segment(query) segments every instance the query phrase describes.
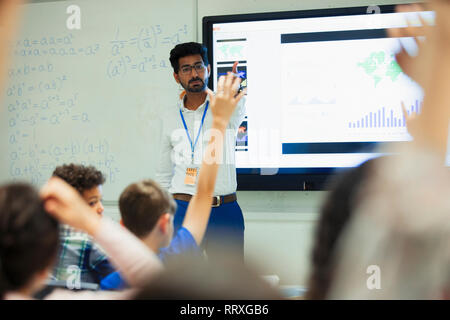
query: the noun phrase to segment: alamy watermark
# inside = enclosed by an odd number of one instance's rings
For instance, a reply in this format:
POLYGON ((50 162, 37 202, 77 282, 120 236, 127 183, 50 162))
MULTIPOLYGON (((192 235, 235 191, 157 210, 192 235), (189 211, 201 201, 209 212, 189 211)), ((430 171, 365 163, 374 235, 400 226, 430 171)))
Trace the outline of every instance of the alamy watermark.
POLYGON ((67 19, 66 21, 66 25, 67 29, 72 30, 80 30, 81 28, 81 8, 77 5, 71 5, 67 7, 66 12, 66 13, 70 15, 67 19))
POLYGON ((74 265, 70 265, 67 269, 67 271, 66 271, 69 275, 69 276, 66 281, 66 287, 71 290, 77 290, 81 289, 81 270, 78 266, 74 265))
POLYGON ((370 5, 372 6, 368 6, 366 12, 366 13, 371 16, 367 18, 369 19, 366 19, 368 28, 379 28, 381 25, 381 8, 377 5, 370 5))
POLYGON ((377 265, 371 265, 367 267, 366 272, 366 273, 370 275, 367 279, 366 284, 367 288, 370 290, 378 289, 377 290, 381 289, 381 270, 379 266, 377 265))

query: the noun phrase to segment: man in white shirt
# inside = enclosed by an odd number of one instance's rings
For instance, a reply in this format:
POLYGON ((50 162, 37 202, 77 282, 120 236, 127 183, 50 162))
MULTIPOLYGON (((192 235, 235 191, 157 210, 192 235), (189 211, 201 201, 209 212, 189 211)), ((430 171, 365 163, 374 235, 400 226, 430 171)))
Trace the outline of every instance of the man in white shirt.
MULTIPOLYGON (((180 99, 179 106, 168 110, 163 116, 163 128, 159 167, 156 176, 156 181, 173 195, 178 205, 174 220, 175 232, 181 225, 188 205, 191 198, 196 192, 196 184, 204 150, 206 150, 211 133, 212 116, 209 110, 209 99, 206 91, 210 73, 210 67, 207 56, 207 49, 199 43, 191 42, 177 45, 170 53, 170 59, 174 72, 175 81, 181 85, 185 90, 180 99)), ((212 211, 205 237, 202 244, 209 258, 214 254, 214 244, 229 246, 239 256, 243 259, 244 237, 244 221, 242 213, 236 199, 236 178, 235 155, 236 135, 239 127, 245 115, 245 101, 241 99, 228 125, 224 140, 223 162, 220 166, 214 193, 212 211)), ((237 72, 237 61, 233 66, 233 73, 237 72)))

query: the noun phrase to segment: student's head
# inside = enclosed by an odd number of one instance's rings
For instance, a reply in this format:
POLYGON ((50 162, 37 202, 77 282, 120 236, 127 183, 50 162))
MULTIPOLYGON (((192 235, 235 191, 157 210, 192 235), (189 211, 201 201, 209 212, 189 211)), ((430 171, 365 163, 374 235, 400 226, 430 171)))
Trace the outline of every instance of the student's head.
POLYGON ((58 222, 44 210, 43 204, 36 190, 27 184, 11 184, 0 187, 0 298, 7 292, 27 290, 30 295, 34 291, 38 290, 48 277, 51 267, 56 259, 59 239, 58 222))
POLYGON ((105 181, 105 178, 101 172, 92 166, 87 166, 72 164, 59 166, 54 170, 53 175, 59 177, 64 180, 78 191, 93 210, 99 214, 102 214, 104 210, 102 203, 102 186, 105 181))
POLYGON ((333 273, 335 268, 334 259, 337 242, 351 218, 354 211, 358 205, 359 201, 359 195, 375 163, 381 160, 372 159, 338 177, 331 185, 330 191, 322 206, 319 220, 315 232, 315 237, 313 247, 311 254, 311 273, 308 286, 307 299, 325 299, 333 279, 333 273))
POLYGON ((151 180, 144 180, 130 185, 121 193, 119 201, 119 207, 123 225, 139 238, 143 240, 150 237, 158 242, 158 247, 164 247, 170 244, 173 234, 173 224, 174 214, 176 210, 176 204, 172 196, 155 182, 151 180))
POLYGON ((208 60, 206 47, 198 43, 192 42, 179 44, 170 51, 170 61, 174 71, 174 77, 177 83, 178 83, 188 92, 203 92, 206 88, 208 83, 210 71, 210 66, 208 60))

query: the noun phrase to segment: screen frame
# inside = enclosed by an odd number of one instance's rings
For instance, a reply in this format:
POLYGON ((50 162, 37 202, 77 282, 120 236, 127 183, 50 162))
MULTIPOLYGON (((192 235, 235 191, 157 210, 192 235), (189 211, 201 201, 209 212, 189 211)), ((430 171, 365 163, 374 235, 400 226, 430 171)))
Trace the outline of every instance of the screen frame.
MULTIPOLYGON (((237 168, 237 191, 319 191, 328 190, 330 185, 329 181, 338 173, 351 169, 351 167, 340 168, 336 167, 318 168, 297 168, 280 168, 276 174, 263 174, 264 169, 260 168, 237 168)), ((203 43, 208 50, 209 65, 214 65, 214 58, 212 54, 213 40, 213 24, 232 22, 243 22, 308 18, 333 17, 339 16, 362 15, 374 15, 367 11, 374 7, 378 7, 381 14, 390 13, 395 13, 396 4, 389 5, 378 5, 319 9, 288 11, 257 13, 210 16, 206 16, 202 18, 203 43)), ((212 67, 208 86, 212 91, 213 87, 214 71, 212 67)))

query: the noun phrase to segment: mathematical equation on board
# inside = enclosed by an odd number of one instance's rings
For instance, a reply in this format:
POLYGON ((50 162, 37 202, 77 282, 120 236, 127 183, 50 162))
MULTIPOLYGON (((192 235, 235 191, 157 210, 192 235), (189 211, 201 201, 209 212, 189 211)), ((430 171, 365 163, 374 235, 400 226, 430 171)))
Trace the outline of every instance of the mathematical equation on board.
POLYGON ((172 47, 186 40, 188 33, 187 25, 184 25, 175 32, 171 33, 166 33, 164 29, 160 24, 147 27, 143 27, 134 35, 130 37, 122 37, 120 34, 120 29, 118 26, 114 39, 110 41, 110 50, 111 56, 107 66, 107 75, 110 79, 118 77, 123 77, 132 72, 140 72, 142 73, 169 68, 170 64, 167 58, 172 47), (163 57, 157 56, 156 49, 165 45, 168 48, 163 57))
POLYGON ((110 152, 110 145, 107 139, 94 140, 85 139, 83 140, 72 140, 71 142, 56 145, 52 144, 46 147, 41 146, 37 143, 19 147, 15 150, 11 151, 9 156, 10 160, 9 174, 12 179, 17 180, 28 180, 35 184, 42 184, 50 178, 54 169, 58 166, 64 164, 75 163, 88 166, 93 165, 105 175, 109 183, 115 182, 120 171, 115 159, 114 154, 110 152))
POLYGON ((77 46, 73 44, 75 37, 72 33, 67 35, 58 37, 51 36, 47 37, 43 37, 40 39, 26 39, 17 41, 14 52, 14 56, 27 57, 37 57, 60 56, 92 56, 97 54, 100 50, 100 44, 96 43, 84 46, 77 46))
POLYGON ((64 56, 94 56, 102 50, 99 43, 79 44, 72 33, 58 37, 49 36, 36 39, 29 38, 20 40, 15 43, 16 65, 8 69, 9 84, 5 91, 7 116, 8 136, 9 170, 10 177, 15 180, 27 180, 36 184, 41 184, 48 180, 56 166, 66 163, 75 163, 94 166, 103 172, 110 183, 116 181, 120 171, 114 155, 110 150, 110 142, 105 139, 93 140, 82 137, 83 128, 92 128, 92 122, 89 113, 79 108, 82 104, 82 93, 74 84, 72 74, 54 60, 64 56))
POLYGON ((134 60, 128 55, 125 56, 121 56, 115 59, 111 59, 108 64, 107 69, 107 74, 109 78, 114 78, 118 76, 124 76, 131 71, 146 72, 150 71, 169 67, 165 60, 158 60, 154 55, 150 57, 144 57, 139 60, 134 60))
POLYGON ((100 49, 100 44, 94 44, 94 45, 83 47, 75 48, 73 47, 56 49, 58 48, 40 49, 29 49, 15 50, 14 53, 16 56, 29 57, 31 56, 35 57, 52 56, 77 56, 82 55, 89 56, 96 55, 100 49))
MULTIPOLYGON (((11 130, 21 129, 45 125, 66 125, 65 120, 77 121, 85 123, 89 122, 89 116, 87 112, 81 112, 77 113, 73 110, 77 104, 78 100, 78 93, 74 93, 68 96, 59 95, 59 94, 46 96, 42 98, 17 98, 8 102, 7 101, 8 118, 9 116, 8 124, 11 130)), ((10 139, 10 141, 16 141, 16 139, 10 139)))
MULTIPOLYGON (((75 35, 67 34, 58 37, 54 36, 46 36, 39 38, 27 38, 19 40, 15 43, 15 50, 20 56, 16 59, 19 64, 7 70, 11 83, 6 91, 6 104, 9 118, 8 123, 11 130, 21 130, 20 137, 30 137, 30 132, 22 132, 34 127, 38 127, 38 133, 48 125, 53 128, 58 125, 66 126, 69 121, 78 122, 84 125, 90 122, 89 116, 87 112, 78 111, 76 107, 80 99, 76 88, 72 83, 70 70, 60 71, 50 58, 43 56, 50 54, 64 55, 71 54, 76 55, 78 51, 88 55, 95 55, 100 49, 100 45, 96 44, 77 47, 75 35), (29 55, 34 56, 38 59, 32 62, 25 61, 29 55)), ((11 144, 19 143, 16 135, 12 134, 9 138, 11 144)))
POLYGON ((37 64, 25 64, 25 63, 20 66, 8 69, 8 76, 11 80, 12 79, 19 77, 37 76, 38 77, 43 74, 48 74, 53 72, 54 70, 54 65, 49 62, 45 62, 47 63, 37 64))
POLYGON ((43 93, 51 91, 59 91, 63 88, 64 84, 67 80, 67 75, 63 74, 52 79, 43 81, 35 81, 34 83, 30 82, 22 82, 14 84, 8 87, 6 93, 8 97, 21 97, 28 94, 43 93))
POLYGON ((77 47, 74 34, 67 34, 59 37, 53 36, 45 36, 39 39, 29 38, 18 40, 15 44, 15 50, 19 56, 16 60, 18 64, 7 71, 11 83, 6 90, 6 107, 8 111, 9 141, 10 147, 27 143, 26 138, 34 136, 39 135, 42 129, 58 130, 63 129, 70 123, 78 122, 84 125, 90 122, 89 116, 87 112, 78 111, 76 107, 79 103, 79 94, 71 81, 70 72, 59 71, 50 58, 43 56, 50 54, 60 55, 75 54, 82 52, 87 55, 95 55, 101 47, 97 44, 77 47), (24 61, 29 56, 35 56, 37 60, 33 62, 24 61))

